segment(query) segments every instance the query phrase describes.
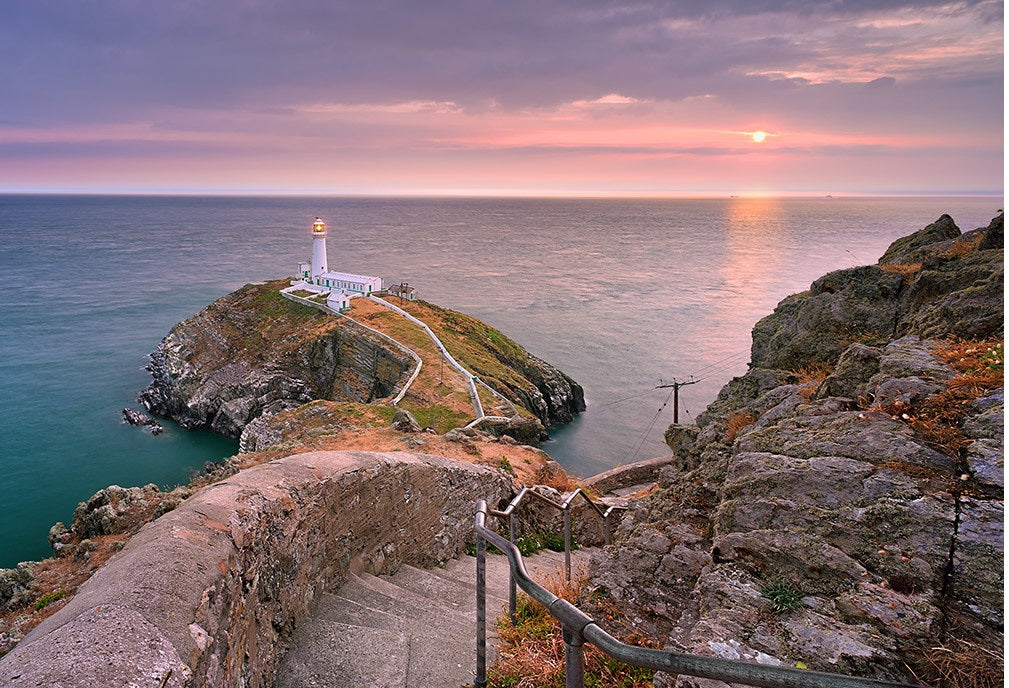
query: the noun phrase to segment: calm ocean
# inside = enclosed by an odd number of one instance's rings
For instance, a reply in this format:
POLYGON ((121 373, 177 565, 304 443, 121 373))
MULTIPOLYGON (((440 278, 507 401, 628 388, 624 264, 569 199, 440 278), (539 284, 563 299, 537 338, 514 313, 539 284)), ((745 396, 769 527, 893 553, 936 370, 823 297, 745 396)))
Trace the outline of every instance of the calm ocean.
POLYGON ((1000 198, 769 199, 673 200, 18 196, 0 196, 0 376, 4 396, 0 416, 0 567, 48 555, 47 530, 55 520, 69 521, 76 504, 107 484, 168 486, 185 481, 194 469, 235 452, 236 444, 208 433, 185 432, 171 425, 159 438, 121 423, 120 412, 148 382, 146 356, 174 324, 244 283, 293 274, 296 262, 310 257, 309 225, 317 214, 328 222, 330 266, 412 283, 424 298, 486 320, 584 385, 589 410, 571 425, 556 431, 546 449, 576 473, 587 474, 665 452, 661 434, 672 419, 672 404, 662 408, 669 391, 652 389, 662 381, 694 375, 701 383, 681 389, 681 421, 693 419, 729 378, 746 370, 751 326, 780 300, 829 270, 875 262, 891 241, 949 212, 964 231, 985 225, 1003 204, 1000 198))

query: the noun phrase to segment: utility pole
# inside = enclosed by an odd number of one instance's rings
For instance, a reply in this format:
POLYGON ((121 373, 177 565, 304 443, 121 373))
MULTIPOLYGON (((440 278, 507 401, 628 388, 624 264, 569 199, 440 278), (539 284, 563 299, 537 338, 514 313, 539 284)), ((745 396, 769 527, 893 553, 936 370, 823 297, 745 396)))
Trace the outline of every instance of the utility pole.
POLYGON ((654 389, 673 388, 673 393, 674 403, 673 410, 674 414, 673 423, 678 425, 679 391, 680 387, 687 386, 700 382, 700 380, 692 380, 684 382, 678 381, 674 379, 671 383, 658 385, 654 389))

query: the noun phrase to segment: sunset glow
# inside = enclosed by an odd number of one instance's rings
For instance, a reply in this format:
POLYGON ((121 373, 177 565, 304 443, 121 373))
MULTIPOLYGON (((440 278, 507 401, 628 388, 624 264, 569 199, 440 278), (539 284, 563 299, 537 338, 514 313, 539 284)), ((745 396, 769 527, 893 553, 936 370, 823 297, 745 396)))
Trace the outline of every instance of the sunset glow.
POLYGON ((812 1, 798 14, 786 4, 723 1, 713 5, 642 3, 594 8, 578 3, 546 6, 500 3, 474 11, 403 3, 398 12, 351 3, 290 2, 280 6, 96 3, 52 13, 33 2, 14 2, 0 26, 5 91, 0 130, 0 191, 51 191, 652 195, 737 194, 755 186, 782 194, 1002 192, 1002 8, 1000 2, 864 3, 858 11, 812 1), (745 36, 725 46, 723 36, 745 36))

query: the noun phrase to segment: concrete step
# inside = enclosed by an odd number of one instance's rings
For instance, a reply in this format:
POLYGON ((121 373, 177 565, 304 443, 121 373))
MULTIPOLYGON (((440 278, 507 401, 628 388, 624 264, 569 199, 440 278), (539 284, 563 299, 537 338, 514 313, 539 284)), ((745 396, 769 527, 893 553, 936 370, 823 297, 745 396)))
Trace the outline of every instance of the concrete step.
MULTIPOLYGON (((428 571, 405 565, 393 576, 352 575, 336 593, 322 596, 312 617, 297 629, 291 648, 282 662, 275 688, 306 688, 310 686, 397 688, 457 687, 472 683, 475 670, 475 558, 467 556, 428 571)), ((506 612, 508 589, 508 561, 503 555, 488 555, 487 562, 489 659, 494 656, 495 616, 506 612)), ((563 553, 545 552, 526 558, 527 569, 541 584, 548 576, 563 577, 563 553)), ((572 553, 573 567, 588 559, 592 550, 579 550, 572 553)))
POLYGON ((443 607, 433 600, 417 601, 414 593, 394 585, 380 591, 353 576, 333 595, 326 595, 321 599, 315 614, 328 620, 363 625, 373 625, 377 628, 394 630, 408 620, 413 621, 410 625, 419 628, 426 624, 438 623, 443 632, 464 633, 473 622, 469 615, 443 607))
POLYGON ((470 612, 474 607, 475 584, 471 586, 457 578, 442 577, 433 571, 419 569, 404 564, 397 572, 393 578, 397 586, 411 591, 447 608, 466 614, 467 618, 471 616, 470 612))
POLYGON ((398 688, 407 686, 410 649, 409 639, 403 633, 351 625, 313 618, 299 629, 294 643, 282 661, 275 688, 398 688))

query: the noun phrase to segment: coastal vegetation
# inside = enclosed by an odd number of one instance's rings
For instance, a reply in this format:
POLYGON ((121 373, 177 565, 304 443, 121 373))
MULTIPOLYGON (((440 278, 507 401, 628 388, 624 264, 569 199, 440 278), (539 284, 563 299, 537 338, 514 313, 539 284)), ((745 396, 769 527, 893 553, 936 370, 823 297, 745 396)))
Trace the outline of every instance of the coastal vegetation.
MULTIPOLYGON (((497 621, 498 648, 499 656, 488 672, 489 687, 494 688, 563 688, 565 684, 564 670, 565 650, 561 626, 543 607, 521 592, 517 598, 514 626, 506 613, 497 621)), ((644 688, 652 686, 654 671, 616 662, 590 644, 585 644, 585 686, 599 688, 644 688)), ((543 585, 559 597, 582 607, 591 606, 596 616, 611 628, 615 625, 629 626, 629 621, 611 601, 590 587, 587 571, 575 571, 570 582, 559 576, 548 577, 543 585)), ((658 644, 633 632, 621 634, 623 642, 654 648, 658 644)))

